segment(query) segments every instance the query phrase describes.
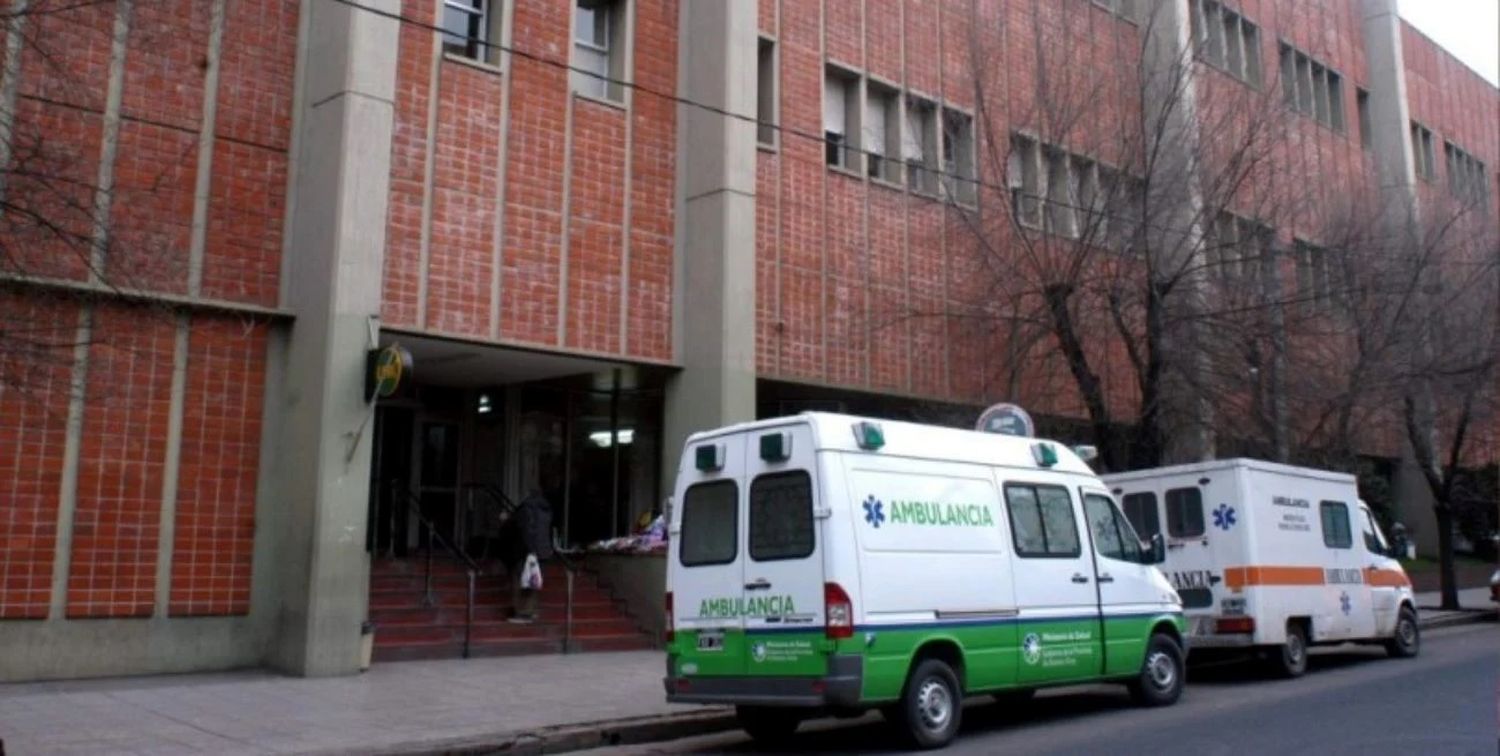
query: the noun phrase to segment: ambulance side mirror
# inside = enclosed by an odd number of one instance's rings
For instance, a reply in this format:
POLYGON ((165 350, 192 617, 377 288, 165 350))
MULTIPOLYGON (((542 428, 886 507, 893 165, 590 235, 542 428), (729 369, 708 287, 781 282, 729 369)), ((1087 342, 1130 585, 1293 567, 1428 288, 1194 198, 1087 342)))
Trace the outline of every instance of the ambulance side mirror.
POLYGON ((1157 565, 1165 562, 1166 548, 1164 539, 1160 532, 1151 536, 1149 543, 1149 547, 1143 555, 1145 564, 1152 565, 1157 565))

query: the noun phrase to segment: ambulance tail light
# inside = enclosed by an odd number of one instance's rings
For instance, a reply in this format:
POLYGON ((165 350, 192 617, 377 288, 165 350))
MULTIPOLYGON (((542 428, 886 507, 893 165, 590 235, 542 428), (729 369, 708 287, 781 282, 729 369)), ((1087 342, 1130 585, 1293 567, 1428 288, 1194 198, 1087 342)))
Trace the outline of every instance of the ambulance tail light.
POLYGON ((1215 623, 1215 633, 1220 634, 1238 634, 1253 633, 1255 629, 1255 622, 1253 617, 1223 617, 1217 619, 1215 623))
POLYGON ((672 592, 666 592, 664 602, 665 622, 664 626, 665 630, 665 641, 669 644, 675 640, 674 609, 673 595, 672 592))
POLYGON ((824 583, 824 605, 826 637, 830 639, 849 638, 853 636, 853 605, 846 592, 837 583, 824 583))

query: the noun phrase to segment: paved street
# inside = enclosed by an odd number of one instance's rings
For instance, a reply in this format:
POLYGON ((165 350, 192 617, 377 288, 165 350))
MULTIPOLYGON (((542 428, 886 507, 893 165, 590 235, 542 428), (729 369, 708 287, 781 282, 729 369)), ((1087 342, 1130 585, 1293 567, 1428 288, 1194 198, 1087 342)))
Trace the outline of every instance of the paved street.
MULTIPOLYGON (((1500 636, 1494 623, 1432 630, 1426 633, 1422 656, 1410 661, 1388 659, 1383 650, 1356 648, 1316 650, 1309 675, 1294 681, 1270 680, 1251 665, 1229 664, 1195 671, 1182 700, 1174 707, 1155 710, 1136 709, 1122 691, 1100 686, 1047 692, 1028 704, 1005 709, 986 701, 974 701, 965 711, 964 731, 949 753, 1063 754, 1094 753, 1125 754, 1403 754, 1494 754, 1497 743, 1497 654, 1500 650, 1500 636)), ((890 753, 890 734, 874 715, 853 723, 818 723, 792 743, 792 752, 890 753)), ((611 752, 638 754, 725 752, 757 753, 742 734, 724 734, 611 752)))

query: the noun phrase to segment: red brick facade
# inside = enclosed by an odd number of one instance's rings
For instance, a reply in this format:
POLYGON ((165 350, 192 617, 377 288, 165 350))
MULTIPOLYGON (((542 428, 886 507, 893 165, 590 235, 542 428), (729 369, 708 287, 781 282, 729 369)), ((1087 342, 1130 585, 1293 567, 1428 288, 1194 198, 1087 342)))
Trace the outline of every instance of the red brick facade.
MULTIPOLYGON (((30 352, 0 352, 7 379, 0 396, 0 619, 48 617, 62 497, 69 485, 75 490, 61 617, 152 617, 159 599, 156 578, 165 527, 173 525, 170 614, 230 615, 248 612, 268 329, 251 318, 202 311, 175 315, 167 306, 114 303, 60 294, 16 294, 0 299, 0 323, 49 324, 21 335, 30 352), (167 478, 175 365, 185 366, 176 480, 167 478), (66 431, 70 410, 81 424, 75 471, 66 468, 66 431), (176 519, 162 522, 163 502, 174 486, 176 519), (70 409, 69 384, 80 379, 80 401, 70 409), (80 311, 90 328, 79 331, 80 311)), ((107 106, 116 5, 32 4, 21 58, 14 170, 8 177, 7 200, 57 224, 55 232, 16 220, 6 223, 7 249, 22 251, 7 273, 79 282, 89 279, 90 244, 108 119, 118 116, 117 142, 107 168, 113 176, 99 275, 111 287, 270 307, 278 305, 299 5, 293 0, 225 2, 218 85, 208 89, 212 3, 204 0, 133 5, 123 54, 119 111, 107 106), (208 97, 217 103, 202 244, 201 288, 195 292, 190 275, 200 140, 208 97)))
MULTIPOLYGON (((571 93, 567 74, 572 4, 569 0, 514 2, 509 44, 520 53, 499 68, 441 54, 436 33, 410 24, 402 29, 397 74, 396 116, 382 314, 385 324, 498 343, 545 347, 652 362, 671 361, 672 241, 675 211, 676 105, 662 96, 627 89, 622 103, 605 103, 571 93)), ((670 96, 677 90, 677 3, 673 0, 645 0, 630 5, 634 33, 627 77, 645 90, 670 96)), ((404 15, 431 25, 439 20, 431 3, 408 1, 404 15)))
MULTIPOLYGON (((46 0, 55 12, 31 15, 21 59, 14 160, 49 178, 10 176, 5 201, 55 221, 55 231, 11 221, 3 230, 15 273, 52 280, 45 293, 0 293, 0 322, 45 323, 44 353, 0 354, 0 619, 136 617, 242 615, 249 611, 267 387, 266 363, 275 325, 250 313, 281 307, 284 246, 300 8, 298 0, 227 0, 216 84, 209 88, 212 0, 135 4, 124 52, 118 112, 108 106, 115 5, 46 0), (99 274, 113 286, 182 299, 171 307, 57 292, 89 280, 94 236, 106 240, 99 274), (103 228, 93 227, 101 169, 114 181, 103 228), (71 552, 58 558, 59 514, 69 491, 71 552), (157 595, 161 555, 170 555, 169 596, 157 595), (215 120, 209 150, 199 156, 209 103, 215 120), (70 415, 81 425, 71 464, 67 440, 70 415), (53 596, 54 572, 62 564, 63 594, 53 596), (211 165, 201 206, 198 170, 211 165)), ((1079 418, 1083 412, 1053 342, 1019 345, 997 323, 1014 303, 990 288, 997 264, 1023 263, 980 253, 963 214, 937 200, 823 164, 823 67, 835 64, 976 118, 981 209, 1006 203, 1002 154, 1013 130, 1037 130, 1037 60, 1124 119, 1141 108, 1127 60, 1141 29, 1084 0, 759 0, 758 30, 776 42, 779 136, 756 156, 756 359, 761 378, 970 403, 1019 396, 1038 412, 1079 418), (996 358, 1019 350, 1032 357, 1020 367, 996 358), (976 58, 982 61, 982 102, 975 97, 976 58)), ((672 364, 679 149, 679 13, 682 0, 631 0, 626 78, 638 85, 610 103, 572 93, 568 78, 572 0, 511 0, 502 39, 522 55, 495 67, 443 56, 436 32, 408 22, 399 31, 381 308, 384 326, 487 343, 664 364, 672 364)), ((1350 186, 1372 186, 1374 159, 1360 144, 1355 92, 1369 83, 1356 1, 1243 0, 1235 8, 1259 27, 1262 91, 1276 88, 1278 44, 1283 39, 1343 74, 1343 132, 1294 115, 1248 202, 1287 185, 1320 187, 1324 200, 1350 186)), ((1438 136, 1438 173, 1421 197, 1438 202, 1446 189, 1441 141, 1450 140, 1486 164, 1491 202, 1500 204, 1497 90, 1409 27, 1403 37, 1411 115, 1438 136)), ((1201 91, 1206 111, 1230 107, 1244 84, 1211 73, 1201 91)), ((1100 380, 1127 405, 1135 389, 1116 344, 1100 380)), ((1283 242, 1316 233, 1320 203, 1277 230, 1283 242)), ((441 2, 405 0, 402 15, 426 25, 440 22, 441 2)), ((1080 126, 1064 140, 1079 146, 1098 141, 1098 122, 1080 126)), ((1016 247, 1005 228, 994 235, 1002 254, 1016 247)))

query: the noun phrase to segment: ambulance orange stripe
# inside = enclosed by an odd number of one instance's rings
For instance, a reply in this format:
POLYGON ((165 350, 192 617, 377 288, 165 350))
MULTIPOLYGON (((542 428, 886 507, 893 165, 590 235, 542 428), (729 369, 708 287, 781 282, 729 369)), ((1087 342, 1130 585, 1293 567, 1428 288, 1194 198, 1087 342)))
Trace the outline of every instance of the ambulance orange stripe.
POLYGON ((1263 566, 1230 568, 1225 570, 1225 584, 1232 590, 1238 590, 1246 586, 1299 586, 1322 585, 1326 582, 1324 568, 1313 567, 1263 566))
MULTIPOLYGON (((1229 589, 1237 591, 1247 586, 1313 586, 1326 584, 1325 568, 1315 567, 1268 566, 1226 568, 1224 576, 1225 584, 1229 589)), ((1402 572, 1397 570, 1366 568, 1361 570, 1366 584, 1376 587, 1403 587, 1411 585, 1408 577, 1402 572)))
POLYGON ((1365 568, 1364 573, 1366 584, 1377 587, 1405 587, 1410 585, 1410 580, 1403 572, 1396 570, 1386 570, 1371 568, 1365 568))

